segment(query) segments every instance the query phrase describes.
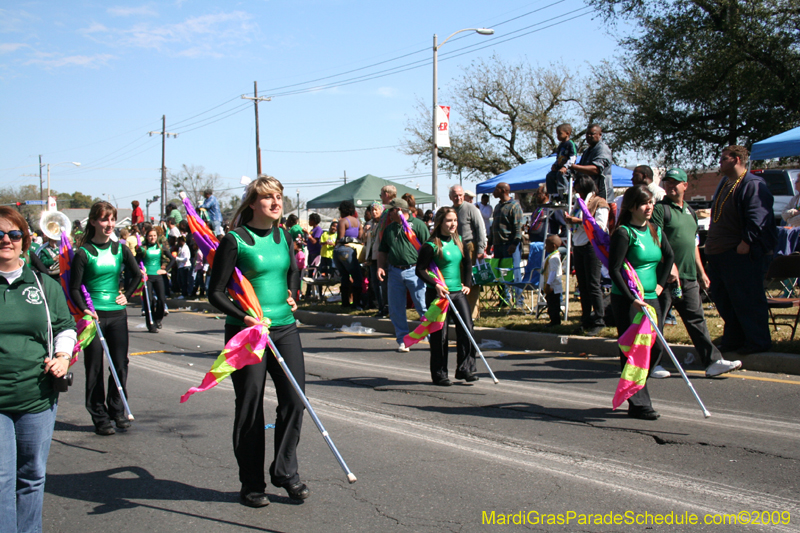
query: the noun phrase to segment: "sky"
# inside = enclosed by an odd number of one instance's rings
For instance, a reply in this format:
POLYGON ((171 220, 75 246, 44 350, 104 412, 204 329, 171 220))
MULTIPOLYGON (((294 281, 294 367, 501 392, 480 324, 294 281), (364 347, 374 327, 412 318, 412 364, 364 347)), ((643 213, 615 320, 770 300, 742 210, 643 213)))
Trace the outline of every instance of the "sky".
MULTIPOLYGON (((181 0, 156 2, 38 1, 0 2, 0 188, 39 183, 39 157, 51 166, 51 188, 59 192, 81 192, 128 208, 134 198, 142 203, 160 193, 161 136, 147 133, 161 130, 161 117, 165 114, 167 131, 179 134, 166 140, 166 168, 173 173, 192 165, 221 176, 222 188, 239 195, 241 176, 256 177, 254 104, 240 96, 252 96, 256 80, 260 95, 273 98, 259 104, 262 171, 283 181, 286 195, 309 200, 350 180, 370 173, 430 192, 431 171, 400 151, 409 120, 416 116, 418 102, 432 105, 432 38, 437 33, 440 43, 457 29, 485 27, 496 29, 492 37, 464 31, 445 44, 439 51, 439 103, 448 106, 447 91, 472 61, 498 56, 508 62, 524 60, 541 67, 557 61, 577 70, 617 54, 616 38, 605 30, 600 18, 580 0, 555 0, 487 2, 474 0, 377 2, 356 0, 315 0, 224 2, 181 0)), ((446 201, 448 187, 459 180, 439 172, 439 200, 446 201)), ((161 209, 158 201, 151 206, 151 215, 161 209)))

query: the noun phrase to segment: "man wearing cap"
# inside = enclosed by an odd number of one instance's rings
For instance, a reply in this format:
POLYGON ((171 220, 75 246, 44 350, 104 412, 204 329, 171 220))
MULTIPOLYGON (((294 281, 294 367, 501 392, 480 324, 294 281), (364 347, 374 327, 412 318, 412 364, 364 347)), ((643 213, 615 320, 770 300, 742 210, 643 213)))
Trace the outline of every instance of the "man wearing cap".
POLYGON ((421 318, 425 313, 425 286, 423 281, 416 276, 415 269, 418 257, 418 252, 403 230, 400 216, 405 217, 420 243, 426 242, 430 237, 428 227, 419 219, 411 216, 408 203, 404 200, 395 198, 389 204, 389 223, 379 244, 378 261, 378 280, 388 279, 387 289, 389 313, 396 335, 398 346, 397 352, 409 352, 402 339, 410 332, 406 312, 406 290, 410 292, 415 307, 421 318))
POLYGON ((467 203, 475 205, 474 204, 474 200, 476 196, 476 195, 473 191, 465 190, 464 191, 464 201, 467 203))
MULTIPOLYGON (((696 240, 698 225, 696 214, 684 200, 688 180, 686 172, 678 168, 672 168, 667 171, 661 183, 665 191, 665 197, 655 205, 651 220, 655 225, 660 227, 667 238, 675 254, 675 260, 672 273, 668 280, 668 284, 658 298, 663 311, 662 317, 666 315, 671 305, 677 310, 705 368, 707 377, 712 377, 741 368, 741 361, 726 361, 711 340, 703 312, 700 289, 707 290, 709 286, 709 280, 704 270, 696 240)), ((660 372, 662 377, 669 377, 669 373, 657 362, 651 375, 660 372)), ((658 325, 663 329, 663 323, 658 325)))
MULTIPOLYGON (((449 196, 458 217, 457 231, 462 241, 465 255, 469 258, 470 264, 474 266, 477 260, 484 258, 487 239, 483 218, 479 209, 473 204, 465 200, 466 193, 460 185, 455 185, 450 188, 449 196)), ((467 300, 473 320, 477 319, 478 313, 478 302, 480 291, 474 290, 467 295, 467 300)))

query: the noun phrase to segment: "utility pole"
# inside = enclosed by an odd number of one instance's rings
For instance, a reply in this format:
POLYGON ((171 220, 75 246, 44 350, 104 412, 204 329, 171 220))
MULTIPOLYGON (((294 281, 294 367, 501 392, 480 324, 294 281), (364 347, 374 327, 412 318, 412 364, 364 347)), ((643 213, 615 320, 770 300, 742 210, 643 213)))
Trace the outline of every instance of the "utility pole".
POLYGON ((44 203, 45 197, 44 199, 43 179, 42 166, 43 168, 42 161, 42 155, 39 155, 39 167, 40 189, 40 198, 44 203))
POLYGON ((257 90, 257 81, 254 81, 254 97, 242 95, 241 98, 254 101, 255 117, 255 132, 256 148, 257 170, 257 177, 260 177, 262 173, 260 144, 259 139, 259 127, 258 104, 261 101, 271 101, 271 97, 258 97, 257 90))
POLYGON ((346 171, 347 170, 343 171, 344 177, 343 176, 344 184, 345 185, 347 184, 347 180, 346 171))
POLYGON ((177 133, 166 132, 165 119, 165 115, 162 115, 162 131, 152 131, 148 132, 151 137, 154 134, 161 134, 162 138, 162 156, 161 179, 161 219, 165 219, 166 212, 165 212, 167 196, 167 184, 165 160, 165 139, 170 136, 177 137, 177 133))

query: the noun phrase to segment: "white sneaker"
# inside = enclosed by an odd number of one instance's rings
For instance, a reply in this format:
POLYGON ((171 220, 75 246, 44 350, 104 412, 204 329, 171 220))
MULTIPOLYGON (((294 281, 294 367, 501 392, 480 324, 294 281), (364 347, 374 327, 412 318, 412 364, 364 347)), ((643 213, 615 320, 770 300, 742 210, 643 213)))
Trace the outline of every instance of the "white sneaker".
POLYGON ((672 374, 660 365, 656 365, 650 374, 650 377, 657 379, 662 379, 669 378, 672 374))
POLYGON ((706 368, 705 375, 707 377, 714 377, 731 371, 740 369, 743 366, 740 360, 730 361, 722 359, 714 362, 706 368))
POLYGON ((406 347, 404 343, 400 343, 396 351, 400 353, 405 353, 410 352, 410 348, 406 347))

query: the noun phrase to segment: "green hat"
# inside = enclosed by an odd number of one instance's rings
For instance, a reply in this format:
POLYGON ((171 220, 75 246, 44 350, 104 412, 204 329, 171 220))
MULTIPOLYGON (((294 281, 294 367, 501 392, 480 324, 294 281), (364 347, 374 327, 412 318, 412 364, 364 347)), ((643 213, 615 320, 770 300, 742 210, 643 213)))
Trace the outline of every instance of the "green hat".
POLYGON ((677 168, 672 168, 667 170, 664 176, 664 179, 673 179, 680 182, 688 182, 688 177, 686 172, 681 169, 677 168))
POLYGON ((398 208, 406 210, 410 209, 408 203, 404 200, 400 198, 395 198, 389 204, 391 208, 398 208))

